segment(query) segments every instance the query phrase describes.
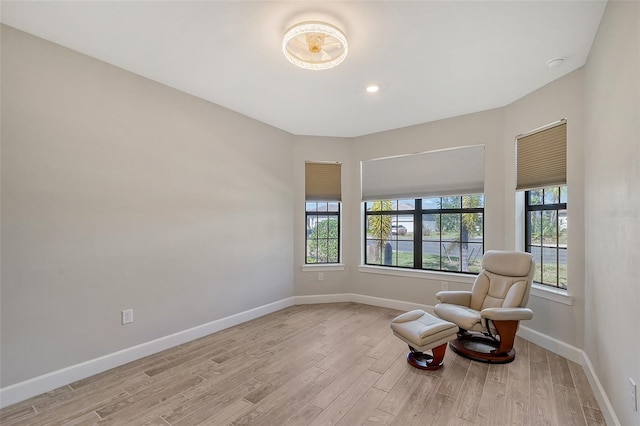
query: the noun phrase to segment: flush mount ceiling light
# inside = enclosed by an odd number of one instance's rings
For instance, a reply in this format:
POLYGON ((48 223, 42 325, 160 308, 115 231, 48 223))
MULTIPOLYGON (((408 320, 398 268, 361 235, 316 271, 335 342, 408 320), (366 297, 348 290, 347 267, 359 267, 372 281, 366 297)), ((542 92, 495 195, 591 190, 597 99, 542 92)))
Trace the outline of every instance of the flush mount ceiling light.
POLYGON ((300 68, 314 70, 323 70, 332 68, 340 64, 346 57, 348 50, 348 46, 346 38, 343 32, 335 26, 324 22, 314 21, 306 21, 293 26, 284 34, 282 45, 282 49, 285 56, 289 61, 300 68))

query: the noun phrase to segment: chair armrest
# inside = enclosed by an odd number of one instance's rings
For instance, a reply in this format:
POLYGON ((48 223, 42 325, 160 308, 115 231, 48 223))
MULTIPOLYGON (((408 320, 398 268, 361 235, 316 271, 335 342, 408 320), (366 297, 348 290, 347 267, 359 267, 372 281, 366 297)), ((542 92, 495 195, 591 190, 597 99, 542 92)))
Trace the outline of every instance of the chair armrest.
POLYGON ((471 302, 471 291, 441 291, 436 294, 436 297, 440 302, 445 303, 459 305, 469 307, 471 302))
POLYGON ((495 321, 508 321, 513 320, 517 321, 522 320, 530 320, 533 316, 533 312, 528 308, 487 308, 481 311, 481 318, 489 319, 495 321))

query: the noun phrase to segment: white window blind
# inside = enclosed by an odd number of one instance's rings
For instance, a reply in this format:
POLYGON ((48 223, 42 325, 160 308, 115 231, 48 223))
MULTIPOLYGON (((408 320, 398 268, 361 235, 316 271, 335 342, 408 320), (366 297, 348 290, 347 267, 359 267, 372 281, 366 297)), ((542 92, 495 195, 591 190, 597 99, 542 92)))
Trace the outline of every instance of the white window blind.
POLYGON ((516 190, 524 190, 552 186, 566 185, 566 121, 562 120, 558 124, 554 124, 540 130, 518 137, 516 141, 516 157, 517 177, 516 190))
POLYGON ((305 162, 305 192, 307 201, 341 201, 341 163, 317 162, 305 162))
POLYGON ((484 193, 484 145, 476 145, 422 153, 370 160, 361 162, 362 192, 362 201, 393 199, 418 198, 432 196, 439 196, 484 193))

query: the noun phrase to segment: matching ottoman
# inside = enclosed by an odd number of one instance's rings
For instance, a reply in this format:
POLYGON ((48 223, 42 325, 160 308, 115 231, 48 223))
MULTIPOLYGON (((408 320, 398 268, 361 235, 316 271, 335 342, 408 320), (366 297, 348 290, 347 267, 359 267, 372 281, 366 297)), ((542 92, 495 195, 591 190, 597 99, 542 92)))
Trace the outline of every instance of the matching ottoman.
POLYGON ((422 310, 413 310, 399 316, 392 320, 390 326, 396 336, 408 344, 410 349, 407 359, 408 363, 417 368, 429 370, 434 370, 440 368, 443 364, 443 360, 448 342, 457 338, 458 326, 453 323, 443 320, 429 314, 422 310), (433 355, 422 353, 428 350, 432 350, 433 355))

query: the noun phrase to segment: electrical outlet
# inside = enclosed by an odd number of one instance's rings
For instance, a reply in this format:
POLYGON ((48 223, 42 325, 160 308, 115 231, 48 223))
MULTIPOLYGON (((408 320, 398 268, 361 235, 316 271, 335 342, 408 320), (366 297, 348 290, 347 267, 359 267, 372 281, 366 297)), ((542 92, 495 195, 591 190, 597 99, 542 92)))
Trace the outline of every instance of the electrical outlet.
POLYGON ((121 312, 121 315, 122 325, 128 324, 133 322, 133 309, 126 309, 121 312))
POLYGON ((449 289, 448 282, 443 282, 445 281, 441 282, 441 289, 443 290, 447 290, 449 289))
POLYGON ((630 377, 629 379, 630 397, 632 405, 634 411, 638 411, 637 389, 635 382, 630 377))
POLYGON ((322 281, 324 280, 324 276, 323 272, 319 272, 318 275, 318 281, 322 281))

